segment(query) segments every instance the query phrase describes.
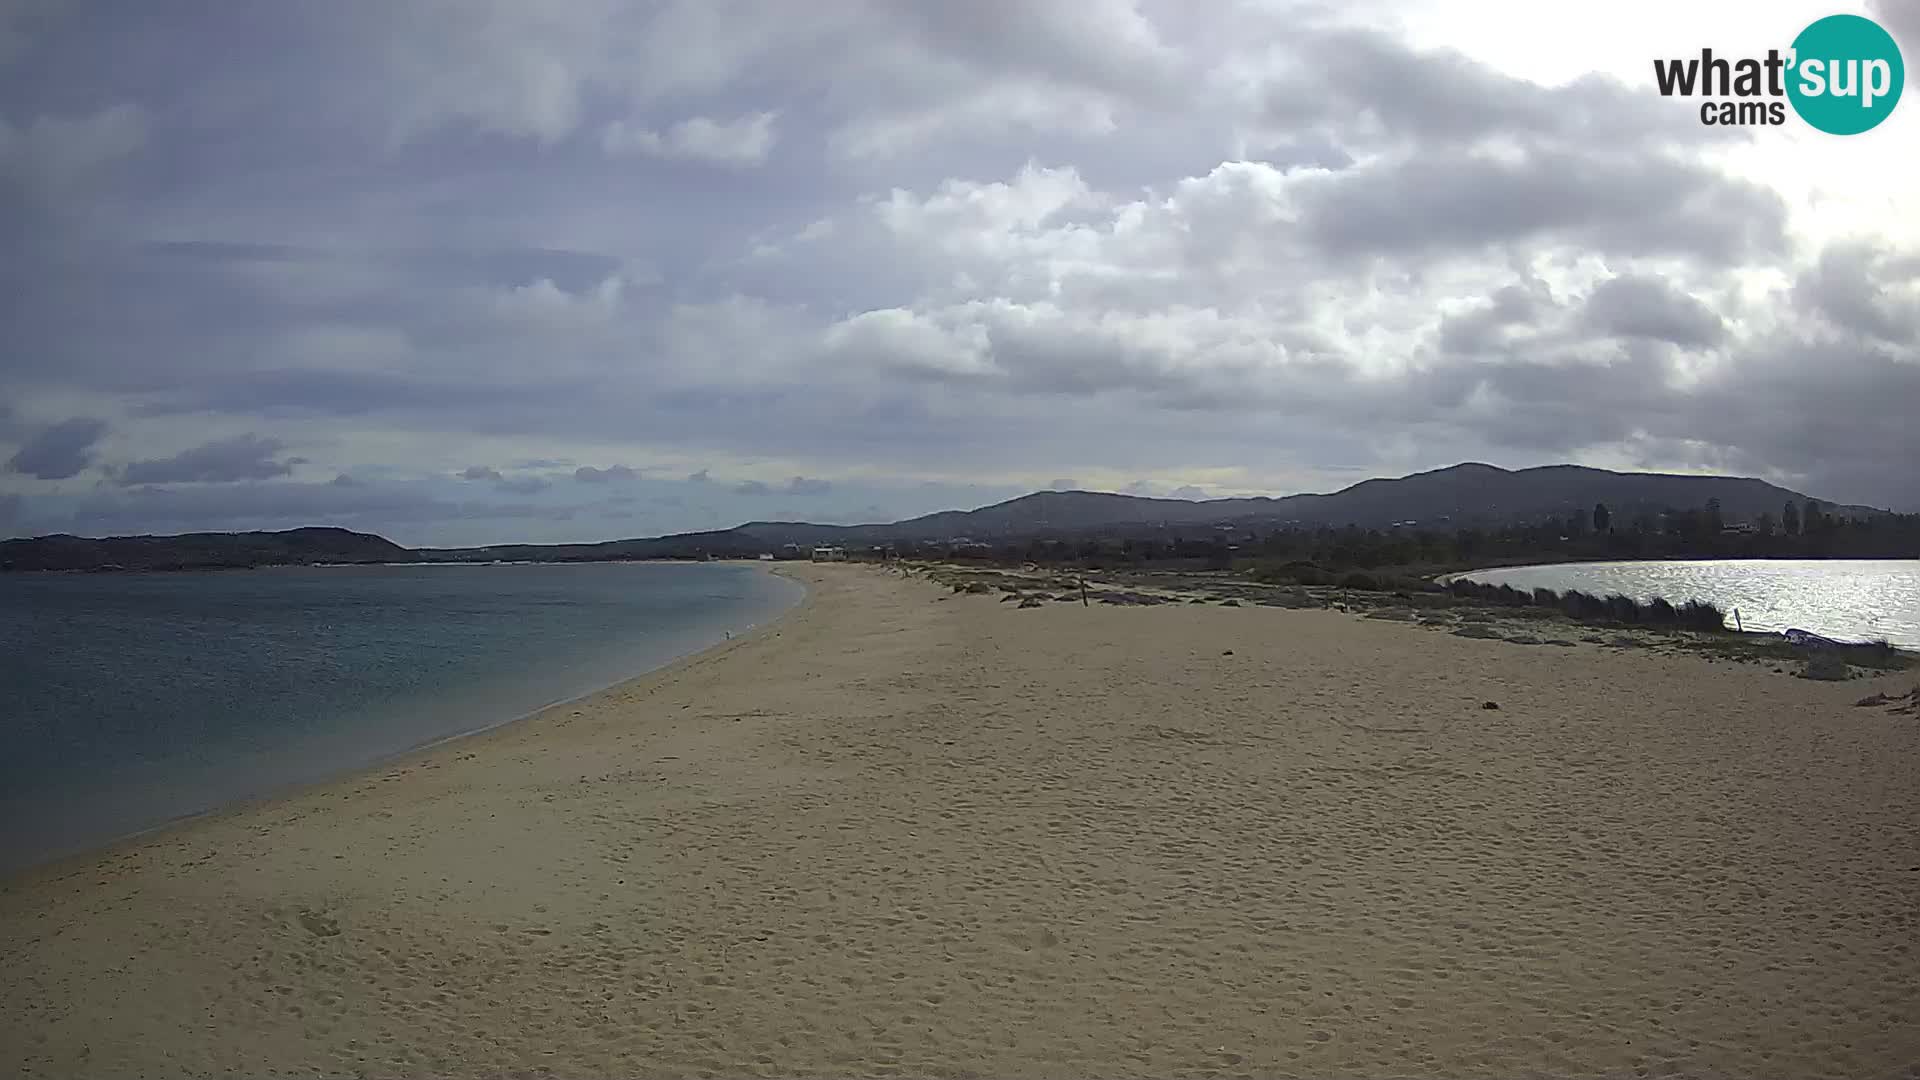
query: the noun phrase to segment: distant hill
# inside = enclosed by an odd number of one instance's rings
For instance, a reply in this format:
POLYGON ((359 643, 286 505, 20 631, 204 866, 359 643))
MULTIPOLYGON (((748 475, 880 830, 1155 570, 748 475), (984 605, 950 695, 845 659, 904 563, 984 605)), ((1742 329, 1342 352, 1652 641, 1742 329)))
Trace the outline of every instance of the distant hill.
POLYGON ((0 570, 169 570, 229 568, 326 563, 365 563, 410 561, 416 557, 407 549, 378 536, 338 528, 310 527, 278 532, 204 533, 169 536, 139 536, 93 539, 62 535, 0 541, 0 570))
MULTIPOLYGON (((286 532, 90 539, 62 536, 0 542, 0 569, 159 569, 328 562, 449 561, 596 561, 700 556, 749 557, 786 546, 903 544, 964 538, 984 542, 1087 535, 1152 536, 1185 530, 1345 527, 1381 528, 1402 524, 1442 531, 1590 514, 1596 503, 1606 503, 1616 523, 1669 509, 1698 509, 1716 497, 1729 523, 1780 513, 1788 500, 1805 504, 1808 496, 1754 478, 1618 472, 1568 465, 1509 470, 1475 462, 1398 478, 1366 480, 1334 493, 1193 501, 1082 491, 1038 492, 973 510, 945 511, 893 523, 827 525, 799 522, 751 522, 731 529, 585 544, 521 545, 409 550, 372 535, 315 527, 286 532)), ((1864 506, 1829 506, 1830 512, 1859 517, 1886 513, 1864 506)))
MULTIPOLYGON (((1406 522, 1441 531, 1591 513, 1596 503, 1606 503, 1617 521, 1626 522, 1636 514, 1703 507, 1710 498, 1718 498, 1727 521, 1751 520, 1766 512, 1779 516, 1786 501, 1807 502, 1809 496, 1754 478, 1615 472, 1566 464, 1511 471, 1477 462, 1397 478, 1366 480, 1334 493, 1193 501, 1079 491, 1038 492, 974 510, 942 512, 891 524, 838 526, 769 522, 750 523, 732 531, 766 544, 907 542, 959 538, 989 541, 1048 535, 1117 532, 1220 525, 1254 528, 1345 526, 1380 528, 1406 522)), ((1871 507, 1843 506, 1836 511, 1857 517, 1885 513, 1871 507)))

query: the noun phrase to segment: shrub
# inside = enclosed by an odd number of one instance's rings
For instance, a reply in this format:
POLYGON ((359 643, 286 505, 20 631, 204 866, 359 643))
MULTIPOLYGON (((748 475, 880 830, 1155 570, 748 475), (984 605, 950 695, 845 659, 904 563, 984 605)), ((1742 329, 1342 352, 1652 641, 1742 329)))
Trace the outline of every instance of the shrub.
POLYGON ((1608 618, 1616 622, 1629 623, 1638 622, 1642 613, 1640 604, 1632 598, 1621 594, 1611 594, 1604 599, 1608 618))
POLYGON ((1378 589, 1378 584, 1373 577, 1365 573, 1353 572, 1342 578, 1340 582, 1341 587, 1350 589, 1373 590, 1378 589))
MULTIPOLYGON (((1724 613, 1714 604, 1697 600, 1689 600, 1675 613, 1680 624, 1690 629, 1705 631, 1724 631, 1727 627, 1724 613)), ((1675 610, 1663 601, 1659 601, 1670 613, 1675 610)))
POLYGON ((1560 609, 1573 619, 1590 621, 1603 617, 1606 611, 1604 602, 1592 594, 1578 590, 1570 590, 1562 595, 1560 602, 1560 609))

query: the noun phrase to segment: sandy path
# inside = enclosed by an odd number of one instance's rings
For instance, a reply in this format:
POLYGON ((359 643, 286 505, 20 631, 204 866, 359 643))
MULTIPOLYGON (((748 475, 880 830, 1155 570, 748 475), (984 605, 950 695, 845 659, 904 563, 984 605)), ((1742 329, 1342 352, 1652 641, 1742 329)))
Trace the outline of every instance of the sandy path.
POLYGON ((0 1073, 40 1075, 1221 1075, 1532 1075, 1920 1076, 1920 721, 1850 702, 1915 678, 1821 685, 1688 658, 1471 640, 1328 612, 1186 606, 1022 609, 856 568, 803 566, 815 598, 771 631, 526 723, 264 807, 250 808, 12 882, 0 897, 0 1073))

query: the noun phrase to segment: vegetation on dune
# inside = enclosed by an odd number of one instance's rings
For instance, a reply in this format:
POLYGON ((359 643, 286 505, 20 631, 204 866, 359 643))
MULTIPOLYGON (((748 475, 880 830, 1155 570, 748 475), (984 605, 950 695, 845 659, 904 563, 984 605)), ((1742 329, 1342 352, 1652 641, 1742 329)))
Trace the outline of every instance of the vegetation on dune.
POLYGON ((1523 591, 1506 584, 1492 585, 1457 578, 1445 587, 1450 594, 1506 607, 1532 607, 1554 609, 1578 621, 1630 625, 1666 626, 1703 631, 1720 631, 1727 628, 1724 612, 1714 604, 1691 599, 1678 606, 1660 597, 1645 602, 1620 594, 1599 597, 1576 589, 1561 593, 1545 588, 1523 591))

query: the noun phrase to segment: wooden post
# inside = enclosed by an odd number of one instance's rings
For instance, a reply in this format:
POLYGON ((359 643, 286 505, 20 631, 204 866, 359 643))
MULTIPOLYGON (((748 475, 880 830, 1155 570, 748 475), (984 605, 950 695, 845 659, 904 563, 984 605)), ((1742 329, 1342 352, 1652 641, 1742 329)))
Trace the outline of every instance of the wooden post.
POLYGON ((1083 607, 1090 606, 1089 604, 1084 576, 1080 576, 1079 581, 1080 591, 1083 604, 1083 607))

